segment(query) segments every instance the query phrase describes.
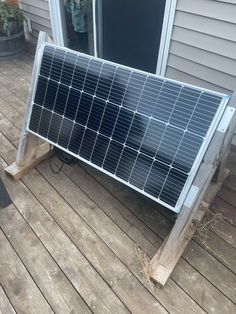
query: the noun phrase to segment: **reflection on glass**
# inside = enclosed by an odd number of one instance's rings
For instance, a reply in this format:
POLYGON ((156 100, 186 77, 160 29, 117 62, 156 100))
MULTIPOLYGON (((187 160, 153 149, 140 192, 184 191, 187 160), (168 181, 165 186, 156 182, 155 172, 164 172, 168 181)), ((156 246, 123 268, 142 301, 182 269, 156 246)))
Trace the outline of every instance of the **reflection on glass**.
POLYGON ((67 44, 68 48, 82 52, 88 54, 93 54, 93 29, 92 6, 92 0, 64 0, 65 14, 66 25, 67 31, 67 44))

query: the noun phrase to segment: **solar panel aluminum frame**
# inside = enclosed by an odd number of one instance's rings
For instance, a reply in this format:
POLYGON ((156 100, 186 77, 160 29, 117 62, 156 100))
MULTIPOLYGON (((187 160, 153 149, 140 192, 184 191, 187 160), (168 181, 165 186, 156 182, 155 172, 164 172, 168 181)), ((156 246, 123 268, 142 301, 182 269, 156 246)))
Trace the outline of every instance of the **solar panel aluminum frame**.
MULTIPOLYGON (((208 131, 204 138, 203 142, 195 160, 193 164, 179 198, 175 206, 172 206, 161 200, 138 188, 126 181, 120 178, 106 170, 100 167, 88 160, 51 141, 47 139, 35 132, 29 129, 30 118, 27 120, 26 125, 26 131, 40 138, 57 147, 80 160, 90 165, 117 180, 128 186, 151 199, 159 203, 165 207, 177 213, 179 213, 184 202, 187 196, 190 189, 195 176, 209 145, 215 131, 216 131, 217 127, 221 120, 230 98, 229 96, 221 93, 216 92, 206 89, 197 87, 190 84, 183 83, 172 79, 164 78, 160 76, 143 71, 135 69, 135 73, 136 72, 147 75, 151 77, 158 77, 167 81, 172 82, 186 86, 194 89, 200 91, 208 92, 214 95, 218 96, 222 98, 222 100, 217 111, 208 131)), ((45 46, 50 46, 54 48, 58 48, 72 53, 77 53, 78 55, 88 57, 85 54, 76 52, 64 47, 59 47, 53 44, 44 42, 39 48, 37 54, 35 61, 36 65, 36 73, 31 84, 32 91, 30 105, 27 115, 29 118, 31 115, 33 104, 33 99, 34 101, 37 86, 42 59, 45 46)), ((106 63, 126 69, 133 71, 133 69, 129 67, 121 65, 108 61, 106 63)), ((101 62, 104 60, 90 56, 91 60, 100 60, 101 62)))

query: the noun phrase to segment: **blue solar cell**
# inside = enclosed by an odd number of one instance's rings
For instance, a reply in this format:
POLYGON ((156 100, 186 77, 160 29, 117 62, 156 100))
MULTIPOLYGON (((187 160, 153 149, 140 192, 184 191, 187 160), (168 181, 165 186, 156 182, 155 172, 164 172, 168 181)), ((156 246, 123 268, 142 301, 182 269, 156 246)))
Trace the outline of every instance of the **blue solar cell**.
POLYGON ((105 108, 106 102, 100 99, 94 99, 93 103, 89 116, 87 124, 88 128, 90 128, 95 131, 98 131, 101 123, 101 119, 102 119, 105 108))
POLYGON ((87 129, 86 129, 84 133, 84 135, 83 139, 81 143, 80 150, 79 152, 80 156, 88 160, 90 160, 91 155, 93 151, 94 146, 97 134, 97 133, 91 130, 87 129))
POLYGON ((54 53, 55 49, 53 47, 47 46, 44 49, 44 54, 43 54, 41 66, 40 71, 40 75, 47 77, 49 77, 52 63, 54 55, 54 53))
POLYGON ((34 104, 32 109, 30 121, 29 126, 30 130, 31 130, 36 133, 38 132, 38 128, 40 121, 41 114, 42 110, 42 108, 34 104))
POLYGON ((62 122, 59 134, 58 140, 58 144, 63 147, 66 148, 68 147, 70 141, 72 129, 74 125, 73 121, 70 120, 66 118, 64 118, 62 122))
POLYGON ((136 70, 51 45, 45 45, 35 94, 29 126, 29 130, 47 139, 77 156, 86 160, 147 195, 175 210, 186 183, 194 171, 193 167, 198 161, 199 156, 209 131, 222 103, 222 96, 218 94, 207 91, 136 70))
POLYGON ((131 174, 129 182, 135 186, 140 189, 143 189, 144 186, 147 178, 147 176, 151 168, 153 161, 153 159, 141 153, 138 156, 131 174))
POLYGON ((67 104, 67 101, 69 93, 69 87, 65 85, 61 84, 60 84, 57 91, 56 99, 54 104, 53 111, 61 115, 63 115, 67 104))
POLYGON ((77 108, 76 117, 75 121, 82 125, 86 125, 88 119, 89 113, 91 109, 93 101, 93 97, 87 94, 83 93, 80 98, 79 103, 77 108))
POLYGON ((102 119, 100 128, 99 132, 102 134, 107 136, 110 137, 114 129, 115 123, 117 119, 118 111, 119 113, 119 108, 118 106, 113 104, 107 103, 104 114, 102 119))
POLYGON ((39 76, 37 87, 37 88, 34 101, 37 105, 42 106, 44 106, 45 93, 47 89, 48 80, 46 78, 39 76))
POLYGON ((117 119, 115 123, 114 131, 112 135, 112 138, 117 141, 123 144, 125 142, 129 132, 134 115, 135 114, 131 111, 124 108, 121 108, 118 114, 117 119))
POLYGON ((79 152, 79 151, 83 137, 85 129, 85 128, 76 123, 75 122, 72 129, 71 136, 69 142, 68 149, 75 154, 78 154, 79 152))
POLYGON ((135 151, 127 147, 125 147, 122 152, 122 154, 120 158, 118 166, 117 165, 116 175, 125 181, 129 181, 129 178, 131 174, 133 168, 138 154, 137 151, 135 151))
POLYGON ((62 69, 62 71, 60 79, 61 83, 65 84, 66 85, 70 86, 73 78, 75 66, 76 61, 77 57, 75 54, 68 52, 67 51, 64 61, 62 69))
POLYGON ((43 109, 40 118, 40 122, 38 131, 42 136, 47 138, 48 133, 51 120, 52 116, 52 112, 46 109, 43 109))
POLYGON ((93 150, 91 160, 94 164, 99 166, 101 167, 103 163, 104 159, 106 155, 107 150, 109 143, 110 142, 108 138, 100 134, 97 137, 97 139, 93 150))
POLYGON ((56 114, 52 114, 52 116, 49 127, 48 131, 48 135, 47 138, 51 141, 55 143, 57 143, 59 135, 59 133, 62 121, 62 117, 60 115, 56 114))
POLYGON ((56 49, 54 53, 52 62, 50 70, 50 74, 49 77, 53 80, 60 82, 61 75, 62 73, 62 69, 64 61, 65 55, 66 57, 66 52, 60 49, 56 49))
POLYGON ((42 91, 42 95, 45 95, 44 102, 43 104, 45 108, 50 109, 48 110, 53 110, 57 94, 58 88, 58 83, 49 79, 46 88, 46 93, 43 93, 43 91, 42 91))
POLYGON ((73 88, 70 88, 67 103, 66 105, 64 114, 65 116, 66 117, 72 120, 75 120, 75 118, 77 111, 78 106, 80 101, 81 93, 81 92, 73 88))
POLYGON ((123 145, 115 141, 110 141, 107 152, 106 153, 103 165, 102 165, 105 170, 109 172, 114 174, 116 170, 123 148, 123 145))

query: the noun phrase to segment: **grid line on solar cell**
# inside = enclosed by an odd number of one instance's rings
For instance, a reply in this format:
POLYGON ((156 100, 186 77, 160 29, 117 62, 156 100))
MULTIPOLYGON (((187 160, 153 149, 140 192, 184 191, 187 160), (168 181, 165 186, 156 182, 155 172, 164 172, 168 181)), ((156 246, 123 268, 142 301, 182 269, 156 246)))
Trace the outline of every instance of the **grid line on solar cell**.
MULTIPOLYGON (((168 124, 176 128, 178 128, 182 130, 182 128, 176 125, 172 124, 167 121, 159 120, 159 119, 155 117, 150 117, 153 119, 157 120, 158 121, 163 123, 168 124)), ((198 135, 202 137, 205 133, 199 132, 199 134, 196 134, 196 132, 189 130, 188 131, 193 133, 194 134, 198 135), (201 134, 203 135, 200 135, 201 134)), ((90 94, 82 91, 82 93, 83 93, 89 96, 94 97, 90 94)), ((139 113, 145 117, 146 117, 150 118, 149 116, 139 112, 139 113)), ((131 112, 133 112, 133 110, 129 108, 126 107, 127 110, 131 112)), ((204 122, 206 122, 208 119, 209 121, 211 120, 206 118, 204 122)), ((118 104, 113 103, 115 104, 114 105, 118 106, 118 105, 118 104)), ((99 97, 98 97, 96 98, 103 99, 99 97)), ((182 115, 180 118, 183 119, 182 115)), ((200 125, 201 123, 202 122, 198 122, 200 125)), ((205 128, 205 124, 202 124, 204 126, 205 128)), ((55 81, 52 82, 56 83, 55 81)), ((121 106, 119 106, 119 107, 123 107, 121 106)))
POLYGON ((87 56, 46 45, 44 49, 29 127, 34 132, 56 144, 91 162, 150 195, 174 207, 178 200, 209 127, 221 101, 219 96, 147 74, 131 69, 87 56))

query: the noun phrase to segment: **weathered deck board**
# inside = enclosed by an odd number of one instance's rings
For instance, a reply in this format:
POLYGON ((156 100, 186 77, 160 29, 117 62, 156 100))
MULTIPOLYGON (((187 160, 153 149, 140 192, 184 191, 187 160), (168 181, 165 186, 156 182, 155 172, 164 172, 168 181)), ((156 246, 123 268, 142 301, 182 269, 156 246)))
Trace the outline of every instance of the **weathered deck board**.
MULTIPOLYGON (((19 258, 11 246, 7 238, 0 229, 0 244, 1 250, 0 273, 1 284, 7 294, 17 313, 53 313, 52 309, 44 298, 42 294, 20 260, 19 258)), ((0 222, 2 223, 2 208, 1 213, 0 222)), ((3 209, 5 211, 8 209, 3 209)))
MULTIPOLYGON (((67 186, 68 186, 68 182, 63 177, 61 188, 62 192, 64 189, 65 184, 67 186)), ((183 305, 183 301, 178 301, 182 299, 180 297, 178 297, 175 302, 180 305, 179 306, 181 309, 183 305)), ((161 298, 161 299, 165 297, 166 293, 162 293, 162 290, 159 294, 159 298, 161 298)), ((74 191, 74 193, 72 192, 73 193, 69 196, 67 198, 71 200, 71 197, 78 194, 78 192, 74 191)), ((52 185, 57 185, 58 183, 58 176, 55 176, 56 178, 55 182, 52 182, 52 185)), ((180 296, 182 294, 182 298, 183 299, 186 299, 186 296, 183 298, 184 295, 181 292, 180 296)), ((12 135, 12 128, 8 128, 11 130, 10 135, 11 137, 12 135)), ((134 258, 134 254, 133 257, 131 254, 131 259, 133 262, 134 258)), ((87 220, 91 219, 90 218, 90 216, 87 216, 87 220)), ((175 292, 173 288, 172 290, 176 295, 176 290, 175 292)), ((125 252, 124 255, 125 257, 127 254, 127 252, 125 252)), ((174 303, 174 307, 176 310, 176 306, 174 303)), ((14 135, 13 138, 14 138, 17 136, 13 134, 14 135)), ((96 225, 94 228, 97 229, 96 225)), ((42 167, 44 164, 40 166, 42 167)), ((80 196, 80 200, 81 202, 81 198, 80 196)), ((178 287, 177 285, 174 286, 178 287)), ((91 225, 91 220, 90 223, 91 225)), ((79 177, 81 177, 80 175, 79 177)), ((130 261, 129 263, 131 263, 130 261)), ((86 206, 85 207, 86 209, 86 206)), ((88 206, 87 207, 88 209, 88 206)), ((172 297, 173 299, 173 296, 172 297)))
MULTIPOLYGON (((72 167, 65 166, 63 170, 73 182, 77 183, 78 187, 84 190, 84 192, 89 191, 89 195, 96 204, 101 208, 123 229, 123 222, 124 216, 123 216, 121 221, 119 216, 115 213, 121 209, 123 214, 125 216, 125 208, 128 213, 128 211, 117 199, 110 194, 93 178, 86 173, 82 168, 78 167, 72 167)), ((193 289, 189 290, 189 282, 191 282, 191 273, 196 271, 189 264, 188 272, 186 278, 179 283, 178 277, 174 278, 178 285, 179 285, 184 289, 194 298, 195 294, 194 286, 190 285, 193 289)), ((199 282, 199 286, 205 286, 214 294, 215 289, 204 277, 199 274, 198 278, 199 282)), ((153 243, 157 243, 156 248, 160 245, 161 240, 153 231, 150 241, 153 243)), ((132 239, 138 243, 140 235, 135 232, 131 234, 132 239)), ((228 302, 226 298, 216 290, 216 295, 219 301, 219 295, 221 295, 222 301, 220 304, 224 305, 224 301, 228 302)), ((140 245, 147 253, 149 252, 145 249, 149 249, 150 245, 146 245, 147 239, 144 243, 140 245)), ((129 222, 131 227, 132 220, 133 218, 130 219, 130 212, 126 218, 129 222)), ((150 230, 146 226, 146 230, 149 230, 149 236, 151 236, 150 230)), ((183 260, 179 264, 186 264, 183 260)), ((219 306, 219 311, 223 309, 219 306)), ((159 218, 159 222, 163 221, 163 217, 161 221, 159 218)), ((123 231, 128 232, 124 228, 123 231)), ((229 277, 231 274, 229 271, 229 277)), ((199 303, 201 306, 203 304, 199 303)), ((143 232, 145 233, 145 229, 143 232)), ((155 247, 154 253, 156 249, 155 247)))
MULTIPOLYGON (((173 223, 168 213, 131 190, 87 166, 64 167, 62 172, 57 176, 52 174, 46 162, 23 178, 23 182, 16 183, 5 177, 3 177, 14 203, 8 212, 0 211, 0 219, 4 218, 3 228, 13 235, 9 239, 0 233, 0 243, 3 236, 6 249, 5 260, 11 260, 11 267, 17 267, 17 278, 8 283, 11 273, 2 274, 2 268, 5 272, 11 268, 0 261, 0 279, 3 289, 0 293, 0 305, 12 306, 17 313, 52 312, 50 291, 45 290, 46 281, 45 277, 51 266, 45 266, 44 270, 32 262, 36 254, 42 252, 61 273, 76 295, 79 295, 86 309, 90 308, 93 313, 159 313, 230 313, 236 313, 236 293, 235 264, 235 231, 236 219, 235 198, 233 194, 236 171, 236 162, 231 153, 229 163, 233 173, 224 188, 230 192, 229 204, 228 194, 216 199, 218 207, 211 210, 216 213, 222 212, 229 221, 219 220, 208 236, 207 248, 202 244, 192 240, 164 289, 153 289, 143 277, 135 250, 135 244, 151 258, 169 231, 173 223), (14 286, 20 288, 20 295, 14 295, 14 286), (30 253, 26 249, 32 245, 32 240, 35 245, 30 253), (39 269, 42 279, 38 277, 35 269, 39 269), (14 230, 16 220, 19 223, 14 230), (21 285, 19 278, 24 278, 21 285), (39 306, 36 311, 34 303, 39 306), (24 233, 18 234, 23 229, 24 233)), ((0 88, 0 155, 8 164, 14 162, 19 138, 19 130, 21 126, 32 63, 32 59, 23 57, 18 60, 1 63, 0 88)), ((59 294, 68 296, 65 286, 53 283, 59 294)), ((76 307, 77 300, 71 300, 71 307, 76 307)), ((81 306, 77 305, 76 313, 81 311, 81 306)))
POLYGON ((236 192, 236 177, 233 175, 228 175, 230 176, 226 179, 225 184, 225 186, 229 187, 230 189, 236 192))
MULTIPOLYGON (((85 195, 84 198, 84 205, 77 211, 81 216, 81 211, 83 208, 83 213, 82 218, 86 220, 89 225, 97 232, 100 230, 99 236, 103 239, 108 246, 112 244, 111 248, 125 264, 125 265, 129 267, 140 280, 143 281, 142 276, 139 271, 137 263, 134 263, 135 259, 135 243, 131 242, 129 238, 117 228, 115 224, 109 223, 109 219, 102 211, 97 208, 100 213, 93 217, 87 208, 94 207, 94 203, 89 200, 85 195), (114 238, 113 241, 109 242, 112 234, 114 238), (111 230, 107 229, 111 224, 111 230)), ((60 183, 60 193, 67 192, 68 195, 66 200, 70 202, 73 200, 73 206, 76 211, 76 205, 78 202, 82 203, 82 194, 80 194, 78 189, 72 182, 67 180, 65 176, 59 180, 62 174, 54 176, 54 180, 51 184, 55 187, 60 183), (63 188, 67 185, 67 189, 63 188)), ((174 296, 170 296, 174 299, 173 304, 167 303, 167 308, 171 306, 170 310, 175 311, 181 311, 185 303, 192 306, 193 313, 200 310, 194 302, 173 282, 173 287, 178 291, 178 298, 174 298, 174 296)), ((43 186, 45 191, 46 183, 34 183, 29 183, 29 187, 32 191, 33 186, 35 186, 35 191, 39 191, 38 185, 43 186)), ((9 137, 15 138, 18 132, 19 131, 12 127, 9 126, 9 137)), ((47 168, 44 172, 44 176, 50 175, 51 179, 53 176, 49 171, 48 165, 47 168)), ((48 163, 44 163, 38 167, 40 168, 48 163)), ((41 202, 45 202, 45 200, 40 200, 41 202)), ((4 124, 8 124, 6 120, 4 124)), ((174 292, 174 289, 169 290, 174 292)), ((25 178, 23 180, 25 183, 25 178)))
MULTIPOLYGON (((218 219, 217 217, 214 224, 212 227, 212 231, 221 238, 223 239, 229 244, 233 247, 236 248, 236 228, 222 215, 218 219)), ((214 211, 211 211, 212 215, 214 215, 214 211)))
POLYGON ((208 251, 218 260, 227 267, 233 272, 236 273, 236 250, 235 248, 213 232, 209 230, 208 232, 208 236, 204 243, 202 244, 198 239, 197 242, 201 245, 208 251))
POLYGON ((53 310, 58 313, 68 313, 72 311, 76 311, 79 307, 83 313, 91 313, 91 312, 79 294, 75 290, 71 283, 52 258, 22 217, 13 204, 7 207, 9 208, 1 210, 1 228, 7 236, 11 244, 37 284, 53 310))
MULTIPOLYGON (((40 172, 74 209, 90 226, 109 247, 115 253, 140 281, 144 283, 143 277, 140 273, 138 263, 135 263, 136 258, 135 247, 135 243, 98 207, 81 191, 77 187, 73 182, 62 173, 57 175, 51 174, 48 170, 48 164, 44 163, 37 167, 40 172), (91 212, 86 209, 93 207, 91 212)), ((175 296, 170 294, 173 291, 178 294, 178 298, 173 299, 171 308, 169 303, 164 303, 161 292, 156 294, 147 286, 151 293, 166 307, 168 311, 176 312, 179 311, 180 313, 184 305, 188 303, 189 309, 192 304, 191 312, 193 313, 201 310, 193 303, 189 302, 188 298, 178 286, 170 279, 169 283, 170 289, 166 288, 165 293, 169 294, 169 298, 173 298, 175 296)))
POLYGON ((214 213, 218 213, 222 214, 225 219, 228 219, 229 223, 231 223, 235 228, 236 226, 236 210, 233 206, 228 203, 223 199, 218 196, 217 196, 211 205, 211 209, 214 213))
POLYGON ((0 284, 0 314, 6 314, 4 313, 12 314, 16 314, 16 313, 10 301, 1 286, 0 284))
POLYGON ((22 126, 22 115, 19 114, 13 107, 9 105, 1 99, 0 100, 0 111, 2 115, 3 115, 10 121, 20 130, 22 126))
POLYGON ((235 191, 234 191, 230 188, 227 186, 225 186, 219 191, 218 196, 221 197, 223 199, 232 206, 235 207, 236 207, 236 204, 235 191))
MULTIPOLYGON (((99 238, 90 228, 63 199, 45 180, 35 169, 31 173, 23 178, 23 182, 36 197, 54 219, 62 228, 93 266, 109 285, 110 286, 116 285, 116 294, 119 295, 119 287, 117 283, 128 271, 131 276, 130 280, 136 283, 132 286, 136 289, 130 292, 126 286, 126 291, 122 291, 126 296, 126 300, 122 300, 127 303, 127 307, 131 305, 135 306, 134 297, 135 299, 135 291, 143 291, 143 295, 145 295, 146 308, 148 312, 153 313, 158 309, 159 313, 167 313, 164 308, 151 294, 147 292, 146 288, 135 278, 116 256, 99 238), (50 198, 45 198, 45 194, 50 196, 50 198)), ((0 134, 0 139, 2 143, 2 155, 5 161, 11 163, 16 151, 11 149, 12 144, 0 134), (10 150, 15 153, 10 155, 9 152, 10 150)), ((138 306, 136 308, 137 313, 141 313, 138 306)))
POLYGON ((117 313, 128 313, 122 303, 110 289, 109 287, 98 274, 81 253, 57 224, 44 208, 32 194, 23 183, 19 181, 17 185, 11 178, 5 177, 4 180, 19 211, 30 226, 34 231, 68 278, 94 313, 109 313, 113 310, 117 313))
POLYGON ((225 313, 233 313, 235 310, 235 304, 230 300, 226 297, 215 287, 195 269, 188 263, 184 260, 181 260, 177 265, 175 269, 172 274, 172 278, 182 287, 183 287, 188 294, 192 296, 197 303, 208 313, 216 313, 220 314, 225 313))
MULTIPOLYGON (((161 216, 159 212, 152 208, 152 206, 142 198, 138 198, 137 202, 137 194, 126 187, 118 183, 118 184, 111 178, 106 177, 105 175, 90 167, 83 165, 83 166, 91 175, 95 176, 98 181, 109 191, 133 212, 159 236, 164 240, 165 233, 162 229, 156 228, 157 220, 161 221, 165 220, 163 216, 161 216), (145 213, 143 213, 145 208, 145 213)), ((190 248, 190 252, 194 245, 193 251, 201 258, 201 262, 197 266, 194 258, 189 257, 184 253, 183 257, 187 259, 189 263, 201 273, 211 282, 222 291, 226 295, 232 297, 234 302, 236 301, 236 283, 235 278, 232 272, 230 271, 214 258, 213 257, 211 263, 213 263, 214 267, 221 269, 221 270, 216 276, 214 271, 205 272, 208 268, 209 262, 209 254, 198 245, 191 241, 187 249, 190 248), (218 281, 218 275, 220 278, 218 281), (226 283, 228 279, 228 285, 226 283), (214 282, 218 283, 215 285, 214 282)))

